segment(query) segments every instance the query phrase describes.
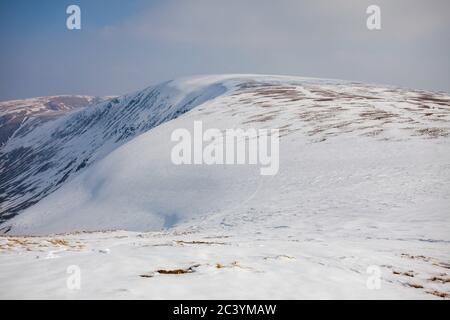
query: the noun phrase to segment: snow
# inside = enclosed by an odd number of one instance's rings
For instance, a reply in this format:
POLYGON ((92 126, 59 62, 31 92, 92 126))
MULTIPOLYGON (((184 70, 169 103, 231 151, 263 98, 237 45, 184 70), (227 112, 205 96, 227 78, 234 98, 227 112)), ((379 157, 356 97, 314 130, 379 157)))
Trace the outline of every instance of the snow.
POLYGON ((66 96, 49 96, 27 99, 6 101, 0 102, 0 117, 5 115, 18 114, 22 113, 26 116, 32 116, 54 113, 60 111, 69 111, 73 109, 83 107, 96 102, 103 100, 103 98, 89 96, 73 95, 68 95, 66 96))
POLYGON ((439 94, 330 80, 250 75, 190 77, 168 83, 161 89, 176 93, 173 108, 183 106, 194 98, 197 104, 188 112, 158 125, 109 150, 104 155, 48 196, 4 224, 12 227, 10 233, 0 238, 0 298, 33 298, 218 299, 325 299, 332 298, 437 299, 450 294, 449 273, 450 234, 449 145, 449 96, 439 94), (201 119, 206 128, 280 128, 280 172, 274 177, 262 177, 257 166, 175 166, 170 162, 171 134, 175 128, 192 129, 193 121, 201 119), (70 290, 67 286, 67 267, 77 265, 81 271, 81 290, 70 290), (366 285, 371 276, 366 270, 375 265, 381 272, 380 289, 371 289, 366 285), (178 274, 169 274, 175 270, 183 270, 178 274))
POLYGON ((40 125, 44 122, 53 120, 75 110, 79 110, 98 103, 109 98, 107 97, 102 98, 98 97, 71 95, 73 96, 49 96, 20 100, 0 102, 0 148, 20 129, 24 127, 28 127, 40 125))
POLYGON ((222 93, 224 89, 219 85, 212 85, 200 92, 183 92, 167 84, 162 84, 136 93, 113 99, 45 123, 38 121, 27 121, 0 150, 0 172, 5 175, 0 181, 2 205, 0 209, 0 222, 15 215, 59 188, 63 183, 68 182, 81 171, 138 135, 193 108, 204 101, 222 93))

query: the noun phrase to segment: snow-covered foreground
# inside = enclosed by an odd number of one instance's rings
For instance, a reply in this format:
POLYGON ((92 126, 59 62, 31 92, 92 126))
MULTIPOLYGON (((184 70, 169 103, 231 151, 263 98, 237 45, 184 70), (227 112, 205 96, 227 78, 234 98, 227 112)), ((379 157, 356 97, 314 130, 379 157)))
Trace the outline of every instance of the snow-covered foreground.
POLYGON ((90 165, 45 198, 2 225, 7 234, 0 238, 0 298, 136 298, 140 299, 259 298, 277 299, 330 298, 384 298, 417 299, 448 298, 450 293, 450 201, 449 96, 341 82, 279 77, 234 76, 193 79, 171 83, 179 91, 214 90, 214 94, 203 93, 199 96, 210 97, 183 115, 161 124, 119 146, 90 165), (280 170, 276 176, 260 176, 258 166, 176 166, 170 161, 171 133, 178 128, 190 128, 197 119, 209 128, 280 128, 280 170), (66 282, 72 278, 73 265, 81 271, 81 288, 73 291, 66 282), (65 232, 70 234, 50 236, 45 235, 65 232), (107 229, 128 231, 94 231, 107 229), (376 283, 379 270, 380 287, 376 283), (38 237, 16 235, 42 235, 38 237))
POLYGON ((386 228, 394 224, 388 221, 373 222, 360 228, 359 234, 353 235, 352 221, 337 222, 333 227, 328 227, 327 217, 333 222, 337 216, 324 217, 315 223, 308 217, 304 223, 292 223, 292 219, 299 218, 293 215, 288 225, 278 225, 281 219, 273 217, 256 222, 238 220, 240 226, 207 230, 203 226, 199 228, 178 228, 169 232, 142 233, 122 232, 110 232, 42 238, 1 238, 2 250, 0 268, 1 298, 24 299, 60 298, 67 299, 167 299, 236 299, 240 298, 289 299, 345 299, 349 298, 368 299, 378 298, 389 299, 431 299, 449 293, 448 280, 448 243, 413 237, 412 232, 408 238, 394 236, 386 228), (379 265, 381 272, 381 286, 379 290, 369 290, 366 284, 370 275, 366 273, 369 265, 379 265), (80 290, 70 290, 66 284, 73 275, 66 272, 74 265, 80 268, 80 290))

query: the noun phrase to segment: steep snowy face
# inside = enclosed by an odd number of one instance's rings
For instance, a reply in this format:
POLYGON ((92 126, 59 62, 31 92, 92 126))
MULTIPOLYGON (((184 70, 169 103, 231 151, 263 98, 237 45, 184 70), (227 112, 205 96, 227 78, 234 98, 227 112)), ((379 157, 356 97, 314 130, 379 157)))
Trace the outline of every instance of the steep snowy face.
MULTIPOLYGON (((215 95, 222 93, 225 89, 218 85, 211 84, 208 88, 194 89, 185 91, 167 83, 132 94, 102 102, 91 107, 62 117, 52 121, 44 121, 40 118, 34 118, 22 123, 15 133, 0 150, 0 221, 5 221, 38 201, 58 188, 72 177, 119 146, 137 135, 178 116, 215 95)), ((31 111, 21 105, 15 109, 20 115, 26 111, 31 114, 41 112, 43 107, 37 107, 31 111)), ((56 101, 61 102, 61 98, 47 102, 56 109, 65 109, 68 104, 58 105, 56 101)), ((51 111, 44 114, 53 115, 51 111)))
POLYGON ((0 102, 0 147, 6 142, 23 123, 25 121, 31 119, 38 119, 42 122, 58 118, 71 111, 83 108, 89 105, 98 103, 106 99, 105 98, 86 96, 48 96, 46 97, 42 97, 20 100, 0 102))
MULTIPOLYGON (((279 216, 281 225, 303 214, 303 221, 319 214, 328 215, 328 221, 343 221, 387 213, 381 208, 395 208, 398 212, 388 219, 402 219, 420 204, 412 206, 417 200, 433 206, 432 221, 448 221, 444 208, 448 205, 450 196, 442 183, 450 174, 446 160, 449 156, 450 98, 447 94, 384 87, 339 81, 276 76, 237 75, 200 77, 172 81, 143 91, 110 101, 44 125, 24 130, 8 143, 0 156, 2 168, 1 191, 3 220, 29 206, 25 212, 2 224, 3 231, 12 234, 43 234, 90 230, 124 229, 138 231, 157 230, 194 219, 196 227, 208 220, 220 225, 228 226, 248 220, 257 221, 279 216), (222 131, 231 128, 275 128, 280 130, 280 173, 265 179, 254 166, 188 165, 176 166, 171 160, 171 133, 180 128, 192 130, 194 122, 201 120, 205 128, 216 128, 222 131)), ((437 226, 431 229, 445 231, 437 226)))

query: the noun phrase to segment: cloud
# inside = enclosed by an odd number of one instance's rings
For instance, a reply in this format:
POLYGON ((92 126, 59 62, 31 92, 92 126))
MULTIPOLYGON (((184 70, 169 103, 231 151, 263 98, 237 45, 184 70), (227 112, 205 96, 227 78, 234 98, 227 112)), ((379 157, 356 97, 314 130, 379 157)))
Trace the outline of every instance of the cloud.
POLYGON ((163 47, 171 46, 175 50, 186 50, 186 57, 207 51, 218 58, 213 61, 204 61, 203 69, 215 71, 234 66, 234 71, 272 73, 284 73, 323 77, 331 77, 425 88, 445 89, 450 87, 450 80, 441 70, 449 70, 449 61, 440 53, 449 52, 449 44, 443 40, 450 29, 450 23, 446 16, 450 8, 450 2, 443 0, 423 1, 399 0, 395 1, 383 0, 317 0, 313 1, 281 0, 275 3, 271 0, 232 0, 224 1, 202 0, 186 0, 182 1, 164 1, 121 24, 109 31, 111 36, 132 39, 141 43, 156 43, 163 47), (382 30, 373 32, 366 28, 366 8, 375 2, 381 7, 382 21, 382 30), (243 63, 239 64, 230 52, 241 56, 243 63), (245 63, 248 68, 238 69, 245 63))
MULTIPOLYGON (((374 1, 354 0, 309 0, 305 1, 291 0, 280 0, 275 3, 271 0, 231 0, 225 1, 203 0, 185 0, 183 1, 164 1, 113 29, 114 33, 118 32, 126 36, 136 37, 142 40, 150 40, 173 43, 220 47, 234 47, 256 49, 271 47, 286 49, 333 40, 334 37, 352 43, 365 40, 371 36, 366 27, 366 8, 374 1)), ((450 8, 450 2, 445 0, 423 1, 398 0, 394 1, 378 0, 377 3, 381 6, 384 28, 381 32, 386 40, 391 41, 401 39, 410 41, 428 36, 434 32, 445 30, 450 26, 446 15, 450 8)))
MULTIPOLYGON (((210 73, 254 73, 287 74, 382 83, 418 88, 450 91, 450 62, 447 56, 450 49, 450 44, 447 40, 450 21, 446 16, 450 10, 449 0, 276 0, 163 0, 151 2, 143 1, 139 12, 115 13, 114 17, 90 27, 88 21, 84 21, 84 28, 79 32, 51 36, 39 33, 30 40, 20 36, 9 42, 0 53, 3 74, 0 89, 0 98, 67 93, 104 95, 121 94, 179 76, 210 73), (381 7, 382 30, 370 32, 366 26, 366 8, 374 3, 381 7)), ((93 13, 82 7, 85 17, 97 19, 93 13)), ((107 16, 109 11, 106 7, 103 15, 107 16)))

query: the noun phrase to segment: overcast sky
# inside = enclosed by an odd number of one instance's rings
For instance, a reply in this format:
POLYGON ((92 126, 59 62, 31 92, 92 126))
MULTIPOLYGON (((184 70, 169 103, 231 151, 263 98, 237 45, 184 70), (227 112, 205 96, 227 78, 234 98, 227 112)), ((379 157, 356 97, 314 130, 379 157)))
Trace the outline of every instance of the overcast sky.
POLYGON ((163 0, 159 1, 143 0, 0 0, 0 100, 59 94, 116 95, 134 91, 176 77, 199 74, 238 73, 284 74, 314 77, 331 78, 397 85, 405 87, 450 92, 450 0, 369 0, 163 0), (82 30, 70 31, 66 27, 66 7, 74 3, 81 7, 82 30), (371 3, 381 6, 381 30, 371 31, 366 28, 366 9, 371 3))

